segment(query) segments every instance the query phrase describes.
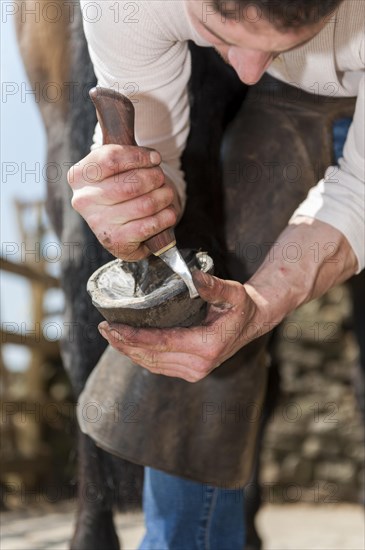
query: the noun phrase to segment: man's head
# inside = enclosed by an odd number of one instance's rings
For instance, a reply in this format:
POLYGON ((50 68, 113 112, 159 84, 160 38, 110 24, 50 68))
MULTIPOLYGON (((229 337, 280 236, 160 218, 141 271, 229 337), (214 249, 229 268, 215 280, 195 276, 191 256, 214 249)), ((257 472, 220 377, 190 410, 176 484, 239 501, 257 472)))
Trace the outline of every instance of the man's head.
POLYGON ((241 80, 248 84, 256 83, 271 63, 279 54, 299 47, 313 38, 324 26, 330 15, 339 5, 343 0, 190 0, 188 4, 192 19, 200 35, 210 42, 228 63, 232 65, 241 80))

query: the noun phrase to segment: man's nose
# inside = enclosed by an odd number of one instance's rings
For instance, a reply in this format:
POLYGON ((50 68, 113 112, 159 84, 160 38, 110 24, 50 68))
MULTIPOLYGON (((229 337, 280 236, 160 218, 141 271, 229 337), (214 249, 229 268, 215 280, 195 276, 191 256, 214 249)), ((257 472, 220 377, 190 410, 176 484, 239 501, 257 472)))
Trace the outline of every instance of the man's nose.
POLYGON ((259 81, 261 77, 274 58, 273 54, 270 52, 258 52, 258 51, 242 49, 235 46, 231 46, 228 51, 228 60, 229 62, 235 70, 241 81, 249 85, 254 84, 259 81))

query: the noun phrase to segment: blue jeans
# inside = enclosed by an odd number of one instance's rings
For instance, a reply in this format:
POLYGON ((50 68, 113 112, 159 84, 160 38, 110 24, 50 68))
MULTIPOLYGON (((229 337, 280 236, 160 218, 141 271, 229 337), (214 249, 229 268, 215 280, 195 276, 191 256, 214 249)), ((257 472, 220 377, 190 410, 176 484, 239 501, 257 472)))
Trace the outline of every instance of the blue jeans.
POLYGON ((339 159, 343 154, 343 150, 344 146, 350 126, 352 122, 352 118, 347 117, 340 119, 336 120, 333 125, 333 150, 334 162, 337 163, 339 159))
POLYGON ((230 490, 219 488, 173 476, 150 468, 145 468, 143 503, 145 518, 146 534, 140 545, 140 550, 242 550, 245 542, 243 489, 230 490))

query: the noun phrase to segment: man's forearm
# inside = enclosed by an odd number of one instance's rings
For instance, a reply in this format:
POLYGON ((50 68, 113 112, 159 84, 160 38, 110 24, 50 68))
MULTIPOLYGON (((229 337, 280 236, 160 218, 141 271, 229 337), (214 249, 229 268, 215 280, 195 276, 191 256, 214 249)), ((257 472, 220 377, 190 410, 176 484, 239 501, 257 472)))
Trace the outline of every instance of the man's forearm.
POLYGON ((288 314, 302 304, 322 295, 329 289, 347 279, 357 271, 357 259, 346 238, 339 231, 328 224, 312 218, 298 217, 285 229, 259 269, 244 286, 247 292, 258 306, 257 315, 259 324, 266 323, 271 326, 275 326, 288 314))

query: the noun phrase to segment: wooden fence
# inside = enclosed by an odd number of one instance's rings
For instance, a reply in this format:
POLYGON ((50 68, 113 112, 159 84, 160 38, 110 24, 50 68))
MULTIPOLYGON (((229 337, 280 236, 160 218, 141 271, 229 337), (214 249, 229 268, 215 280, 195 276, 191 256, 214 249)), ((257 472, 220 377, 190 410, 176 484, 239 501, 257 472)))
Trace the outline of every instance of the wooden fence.
MULTIPOLYGON (((62 367, 58 341, 51 341, 45 337, 41 329, 46 318, 53 313, 45 311, 44 302, 46 292, 50 289, 59 288, 59 279, 47 272, 47 261, 42 257, 34 258, 29 253, 16 262, 5 257, 0 258, 0 271, 23 280, 19 284, 28 285, 30 292, 30 301, 29 306, 30 320, 25 323, 15 319, 15 323, 1 322, 0 355, 1 383, 0 390, 2 419, 0 426, 2 461, 0 477, 3 498, 21 497, 25 490, 36 490, 58 475, 54 470, 59 467, 50 442, 52 428, 60 429, 64 428, 62 418, 70 418, 73 407, 68 381, 62 367), (9 362, 10 354, 3 353, 7 345, 22 346, 28 348, 29 360, 28 365, 20 372, 15 370, 9 362), (49 381, 52 377, 57 379, 58 394, 52 393, 49 381)), ((36 243, 42 243, 50 231, 45 222, 43 202, 15 202, 21 241, 29 251, 36 243)), ((3 293, 7 291, 4 282, 3 293)))

